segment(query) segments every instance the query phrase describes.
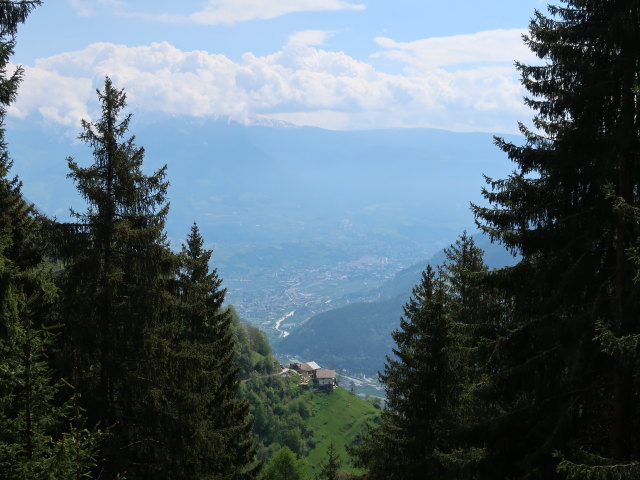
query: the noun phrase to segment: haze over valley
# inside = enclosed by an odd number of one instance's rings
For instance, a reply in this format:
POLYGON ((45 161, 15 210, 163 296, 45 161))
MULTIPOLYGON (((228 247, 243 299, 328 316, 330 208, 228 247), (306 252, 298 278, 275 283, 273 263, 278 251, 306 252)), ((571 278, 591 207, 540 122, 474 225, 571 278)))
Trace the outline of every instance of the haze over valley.
MULTIPOLYGON (((279 126, 245 126, 224 120, 198 121, 176 117, 141 118, 132 121, 137 141, 145 147, 149 170, 168 164, 170 209, 167 225, 168 236, 175 248, 183 241, 193 221, 197 222, 209 247, 214 249, 213 261, 228 288, 227 300, 245 318, 261 326, 275 339, 274 321, 290 312, 294 312, 285 324, 294 326, 321 312, 353 302, 393 277, 398 271, 427 258, 454 240, 461 230, 474 228, 469 202, 483 203, 480 194, 483 174, 500 177, 507 173, 506 165, 490 134, 417 129, 338 132, 309 127, 279 126)), ((90 156, 89 149, 75 141, 69 131, 11 119, 8 136, 14 152, 16 173, 24 180, 26 196, 47 213, 65 221, 71 206, 77 210, 81 202, 72 186, 65 180, 67 155, 80 162, 90 156), (28 140, 36 135, 43 140, 35 144, 28 140)))

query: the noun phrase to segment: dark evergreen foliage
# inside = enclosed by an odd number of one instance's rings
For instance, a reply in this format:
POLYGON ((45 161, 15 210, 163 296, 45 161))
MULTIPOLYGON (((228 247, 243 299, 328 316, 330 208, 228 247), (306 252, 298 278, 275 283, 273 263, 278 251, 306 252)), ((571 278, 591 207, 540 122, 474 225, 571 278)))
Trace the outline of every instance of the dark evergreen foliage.
POLYGON ((41 2, 37 1, 10 2, 0 2, 0 478, 9 480, 51 478, 86 478, 95 461, 95 449, 100 433, 85 430, 82 412, 77 405, 77 393, 69 394, 69 389, 55 379, 47 358, 52 348, 52 334, 45 325, 52 323, 57 292, 52 282, 50 273, 43 266, 43 225, 47 223, 23 197, 19 180, 8 178, 11 164, 3 126, 7 106, 14 100, 23 69, 17 68, 11 75, 7 71, 9 56, 13 53, 14 39, 18 24, 24 22, 29 12, 41 2))
POLYGON ((20 270, 34 267, 41 262, 40 250, 36 244, 38 224, 36 222, 41 220, 36 214, 34 207, 25 200, 21 192, 21 184, 18 178, 9 176, 12 163, 5 137, 4 121, 7 107, 14 101, 23 72, 22 68, 18 67, 12 72, 8 71, 9 58, 13 53, 15 43, 14 36, 20 23, 24 22, 28 14, 40 1, 11 2, 7 1, 0 3, 0 233, 3 238, 3 255, 20 270))
MULTIPOLYGON (((2 0, 0 3, 0 36, 5 37, 9 36, 12 37, 17 33, 17 29, 20 24, 24 23, 30 12, 36 7, 42 4, 42 0, 2 0)), ((0 101, 6 105, 7 104, 6 97, 2 97, 0 101)))
POLYGON ((486 275, 488 269, 483 260, 483 251, 477 247, 473 239, 464 232, 457 241, 445 250, 445 260, 440 270, 445 287, 445 309, 450 320, 451 345, 449 351, 449 367, 452 372, 448 380, 450 396, 447 415, 448 423, 436 443, 436 456, 446 471, 445 478, 475 478, 483 456, 482 442, 487 416, 495 412, 495 408, 486 400, 487 388, 495 371, 492 359, 497 335, 504 317, 505 307, 498 292, 487 282, 486 275))
POLYGON ((638 207, 640 187, 640 102, 636 87, 640 79, 640 4, 634 0, 569 0, 550 7, 548 17, 536 11, 526 42, 543 61, 539 66, 518 65, 530 97, 526 103, 537 112, 534 131, 521 127, 527 143, 520 146, 497 139, 498 146, 517 164, 514 174, 503 180, 488 179, 489 188, 484 193, 492 207, 474 207, 481 228, 524 258, 516 267, 496 272, 491 277, 514 301, 509 324, 505 324, 499 340, 498 367, 493 376, 494 401, 504 412, 487 423, 487 453, 485 478, 623 478, 623 471, 632 471, 640 455, 638 350, 623 347, 637 340, 640 330, 640 291, 634 278, 638 271, 630 255, 640 232, 637 217, 627 212, 638 207))
POLYGON ((446 415, 451 397, 451 377, 454 373, 450 367, 451 328, 450 320, 445 310, 445 284, 430 266, 423 273, 421 283, 414 288, 412 296, 404 308, 404 315, 400 322, 400 327, 392 334, 396 345, 393 358, 388 356, 384 372, 379 375, 384 384, 387 404, 382 413, 379 425, 371 428, 362 443, 355 448, 356 465, 368 469, 368 479, 416 479, 437 477, 442 469, 435 455, 436 442, 449 420, 446 415))
MULTIPOLYGON (((101 434, 86 429, 83 414, 77 403, 77 394, 69 394, 70 385, 54 380, 54 374, 48 365, 47 353, 52 347, 52 334, 44 327, 35 322, 48 320, 33 312, 42 313, 51 309, 51 303, 55 295, 55 289, 44 273, 31 271, 26 275, 16 275, 2 299, 1 308, 5 333, 0 340, 0 480, 30 480, 50 478, 90 478, 90 470, 96 465, 97 447, 101 434), (27 293, 25 285, 20 282, 27 275, 31 293, 27 293), (60 405, 59 398, 63 394, 68 400, 60 405)), ((0 278, 6 280, 8 262, 4 262, 0 268, 0 278)), ((0 260, 5 260, 0 249, 0 260)))
POLYGON ((327 458, 325 462, 321 465, 320 472, 317 479, 328 480, 338 480, 339 472, 342 464, 339 453, 336 450, 334 444, 332 440, 329 445, 327 453, 327 458))
POLYGON ((127 100, 124 92, 115 88, 108 77, 103 92, 98 92, 102 113, 96 123, 82 122, 83 131, 79 138, 93 148, 93 164, 83 168, 72 159, 68 159, 70 175, 88 206, 86 213, 72 212, 79 222, 69 229, 74 235, 63 281, 65 300, 63 315, 65 320, 64 347, 67 363, 64 367, 65 372, 74 372, 91 422, 109 431, 109 438, 104 442, 102 472, 108 478, 125 471, 131 478, 154 471, 157 447, 165 444, 155 428, 154 387, 151 342, 152 333, 170 312, 172 283, 175 273, 176 258, 168 249, 163 229, 168 206, 165 202, 167 186, 164 167, 149 177, 142 172, 144 149, 135 146, 133 138, 125 139, 131 116, 121 116, 127 100))
MULTIPOLYGON (((492 207, 473 207, 481 229, 523 257, 516 266, 487 273, 478 255, 463 237, 451 251, 439 277, 440 300, 423 308, 432 316, 423 334, 416 334, 420 319, 409 310, 395 335, 398 361, 389 362, 382 378, 387 386, 389 403, 381 422, 355 453, 372 478, 419 477, 418 471, 432 478, 598 478, 635 478, 640 454, 638 350, 640 304, 637 273, 640 181, 636 164, 640 158, 640 135, 638 83, 640 72, 640 6, 636 1, 568 0, 561 7, 551 6, 548 18, 537 11, 526 42, 545 63, 535 66, 518 65, 531 98, 526 102, 537 111, 534 131, 521 127, 527 141, 522 147, 497 139, 498 144, 518 166, 507 180, 488 180, 489 188, 484 193, 492 207), (429 400, 429 395, 440 400, 429 408, 420 436, 425 450, 415 448, 419 422, 411 409, 429 400), (421 392, 415 400, 405 402, 415 392, 421 392), (420 357, 418 344, 428 352, 420 357)), ((436 293, 433 281, 420 284, 422 291, 436 293)))
POLYGON ((195 223, 179 256, 180 265, 177 283, 178 299, 176 320, 162 323, 156 337, 158 358, 154 361, 163 387, 155 391, 163 427, 161 433, 168 441, 165 461, 158 474, 177 479, 186 478, 194 479, 217 478, 240 479, 253 478, 255 449, 251 436, 251 424, 248 420, 248 402, 239 399, 240 374, 236 359, 236 343, 231 326, 232 318, 230 311, 222 308, 226 290, 221 288, 222 280, 218 277, 216 269, 209 269, 212 251, 204 249, 204 242, 195 223))
MULTIPOLYGON (((406 304, 399 328, 391 335, 396 346, 381 375, 388 400, 379 420, 352 451, 370 479, 633 479, 640 474, 640 158, 640 3, 636 0, 565 0, 546 15, 536 11, 526 42, 543 62, 534 66, 518 65, 534 111, 534 130, 523 127, 524 146, 497 139, 498 146, 516 163, 516 171, 504 180, 489 179, 484 194, 491 206, 473 207, 481 229, 522 258, 516 266, 489 272, 474 241, 465 234, 445 252, 446 260, 436 272, 428 267, 406 304)), ((142 171, 144 153, 127 134, 131 117, 123 114, 127 97, 107 79, 99 97, 102 116, 94 123, 83 121, 81 139, 93 149, 93 162, 86 168, 68 158, 71 177, 88 206, 85 212, 72 212, 77 223, 60 225, 43 217, 22 197, 20 181, 9 176, 11 165, 2 123, 23 72, 7 70, 17 28, 40 1, 0 1, 0 479, 115 477, 167 479, 251 479, 258 473, 253 432, 263 436, 262 458, 277 450, 261 476, 265 478, 303 478, 303 466, 296 456, 307 451, 312 433, 303 427, 310 409, 275 372, 267 337, 256 329, 241 326, 232 309, 223 307, 225 290, 195 224, 178 256, 171 252, 163 230, 167 213, 165 167, 149 176, 142 171), (55 277, 47 266, 54 254, 63 263, 55 277)), ((340 461, 332 443, 320 477, 337 478, 340 461)))
POLYGON ((495 319, 500 307, 493 289, 484 283, 487 268, 482 259, 483 251, 476 247, 472 238, 465 233, 445 253, 446 260, 437 272, 428 266, 405 309, 405 315, 393 336, 397 346, 394 351, 396 358, 388 359, 385 371, 380 377, 386 388, 387 402, 379 425, 372 427, 363 442, 353 451, 359 464, 368 470, 368 478, 452 478, 466 478, 482 458, 484 453, 473 442, 477 429, 488 409, 482 397, 489 373, 488 360, 495 338, 495 319))

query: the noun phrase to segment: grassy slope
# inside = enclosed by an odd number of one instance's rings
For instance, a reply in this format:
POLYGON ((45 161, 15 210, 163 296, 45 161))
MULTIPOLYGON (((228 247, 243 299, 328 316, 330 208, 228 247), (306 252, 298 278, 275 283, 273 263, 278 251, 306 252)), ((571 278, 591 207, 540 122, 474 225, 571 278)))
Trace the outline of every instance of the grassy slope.
POLYGON ((349 465, 346 447, 352 445, 363 430, 367 421, 374 420, 380 412, 367 402, 340 387, 330 393, 318 392, 311 388, 299 387, 299 377, 291 372, 290 377, 283 379, 272 369, 275 361, 271 355, 267 339, 254 327, 242 323, 236 313, 232 309, 234 332, 238 341, 238 358, 243 377, 242 384, 245 395, 254 402, 254 408, 258 405, 267 410, 262 416, 273 428, 262 432, 261 442, 265 442, 263 448, 269 448, 275 444, 279 448, 286 436, 286 428, 292 428, 287 416, 293 413, 301 423, 301 430, 313 432, 307 444, 313 446, 304 458, 310 478, 314 478, 320 469, 320 464, 326 460, 329 443, 333 440, 336 450, 340 454, 343 470, 354 472, 353 468, 349 465), (290 408, 296 402, 301 402, 306 405, 308 413, 299 416, 297 408, 290 408), (258 353, 256 347, 261 347, 265 355, 258 353))
POLYGON ((318 472, 320 464, 326 460, 326 455, 329 444, 332 440, 339 453, 345 470, 354 471, 348 463, 348 458, 346 452, 346 447, 352 444, 363 429, 366 422, 372 420, 378 415, 378 411, 369 403, 359 398, 342 388, 338 388, 330 393, 317 393, 312 397, 313 411, 312 416, 308 419, 309 425, 313 430, 317 441, 316 446, 310 451, 306 460, 311 478, 318 472))

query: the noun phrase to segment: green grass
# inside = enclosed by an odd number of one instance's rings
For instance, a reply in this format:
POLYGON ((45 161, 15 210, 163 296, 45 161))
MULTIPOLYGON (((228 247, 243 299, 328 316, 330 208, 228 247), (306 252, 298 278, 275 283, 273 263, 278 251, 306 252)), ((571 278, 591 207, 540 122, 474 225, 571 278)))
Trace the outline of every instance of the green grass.
POLYGON ((318 473, 320 464, 326 460, 327 450, 330 442, 333 441, 336 451, 340 453, 343 469, 352 472, 358 472, 349 463, 346 447, 351 445, 362 432, 367 421, 373 420, 380 413, 370 403, 359 398, 340 387, 332 392, 325 393, 316 392, 312 397, 312 415, 308 420, 310 428, 312 428, 317 442, 306 459, 308 470, 311 479, 318 473))

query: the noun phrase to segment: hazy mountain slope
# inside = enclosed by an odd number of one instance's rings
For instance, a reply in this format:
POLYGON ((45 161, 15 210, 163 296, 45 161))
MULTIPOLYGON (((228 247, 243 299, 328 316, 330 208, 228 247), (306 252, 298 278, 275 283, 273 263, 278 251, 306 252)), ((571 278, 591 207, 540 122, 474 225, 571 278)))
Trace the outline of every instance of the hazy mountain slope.
MULTIPOLYGON (((305 323, 291 332, 289 336, 274 344, 274 348, 279 354, 296 356, 302 359, 311 360, 345 369, 351 372, 359 372, 372 375, 383 368, 385 356, 390 353, 393 346, 391 333, 397 326, 402 313, 402 305, 408 300, 411 290, 418 283, 421 273, 427 264, 436 265, 444 261, 444 251, 440 251, 429 260, 425 260, 401 271, 371 294, 377 301, 355 303, 338 309, 328 311, 312 317, 305 323)), ((485 250, 486 261, 490 267, 495 268, 514 263, 514 258, 500 246, 492 244, 482 236, 477 239, 479 246, 485 250)))
MULTIPOLYGON (((329 301, 354 292, 378 286, 400 268, 425 257, 473 223, 467 202, 479 200, 483 173, 503 178, 509 166, 489 134, 420 129, 338 132, 314 128, 248 127, 224 121, 196 121, 178 117, 152 117, 134 116, 130 131, 135 134, 137 143, 146 149, 145 167, 150 171, 167 163, 171 207, 167 227, 171 242, 177 247, 196 220, 207 243, 214 248, 214 260, 229 290, 228 298, 244 317, 257 321, 273 319, 295 309, 299 321, 325 309, 329 301)), ((82 210, 82 204, 67 176, 66 156, 71 155, 82 165, 92 156, 88 148, 75 142, 68 130, 12 118, 8 129, 9 147, 15 162, 14 171, 23 179, 25 194, 45 212, 66 219, 70 205, 82 210)))
MULTIPOLYGON (((131 129, 138 144, 146 148, 145 166, 150 170, 167 163, 171 203, 169 235, 182 237, 193 219, 215 232, 215 242, 275 239, 280 241, 324 239, 346 228, 340 220, 350 219, 352 233, 375 233, 427 243, 434 239, 442 241, 440 233, 432 229, 435 223, 447 230, 466 226, 471 217, 467 209, 469 200, 479 200, 483 174, 505 174, 504 156, 494 147, 491 135, 482 133, 459 133, 428 129, 414 129, 340 132, 309 128, 248 127, 221 121, 196 122, 178 117, 152 119, 135 117, 131 129)), ((31 198, 47 212, 64 215, 69 205, 79 202, 73 187, 65 178, 67 171, 65 158, 71 154, 80 164, 91 156, 90 150, 76 142, 69 131, 36 126, 12 118, 8 135, 16 172, 20 175, 31 198)))
POLYGON ((295 356, 305 360, 313 360, 325 365, 354 372, 373 374, 380 369, 386 353, 390 352, 393 343, 390 334, 399 320, 406 297, 399 296, 393 299, 375 302, 357 303, 316 315, 280 342, 274 344, 274 348, 278 353, 295 356))

